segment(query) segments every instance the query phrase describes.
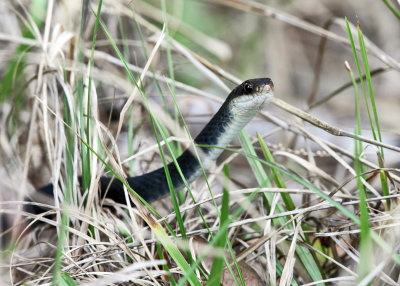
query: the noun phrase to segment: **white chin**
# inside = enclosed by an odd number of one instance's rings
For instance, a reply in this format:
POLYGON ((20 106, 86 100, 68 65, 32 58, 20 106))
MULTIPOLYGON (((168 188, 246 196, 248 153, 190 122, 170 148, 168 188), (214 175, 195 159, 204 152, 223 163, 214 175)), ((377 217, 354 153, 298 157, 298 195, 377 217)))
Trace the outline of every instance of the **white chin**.
POLYGON ((239 99, 237 99, 234 103, 235 107, 240 109, 243 110, 248 110, 257 109, 260 107, 269 100, 272 96, 272 94, 267 93, 269 94, 257 95, 253 96, 249 95, 247 96, 243 96, 239 99))

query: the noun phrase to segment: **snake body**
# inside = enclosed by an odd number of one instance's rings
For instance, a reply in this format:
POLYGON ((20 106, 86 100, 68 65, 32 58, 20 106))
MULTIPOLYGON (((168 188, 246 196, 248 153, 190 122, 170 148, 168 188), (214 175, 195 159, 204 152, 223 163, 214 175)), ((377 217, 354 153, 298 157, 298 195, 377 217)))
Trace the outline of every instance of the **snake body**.
MULTIPOLYGON (((204 168, 209 167, 213 161, 217 159, 223 150, 221 149, 227 146, 238 133, 258 112, 273 95, 273 84, 270 78, 259 78, 247 80, 233 89, 221 107, 199 134, 194 140, 197 145, 217 146, 221 148, 205 147, 199 147, 197 150, 204 168)), ((139 176, 127 178, 127 181, 134 191, 147 201, 153 201, 170 193, 167 181, 165 169, 161 168, 139 176)), ((182 155, 177 158, 177 162, 187 182, 191 183, 202 174, 202 171, 197 157, 191 149, 187 149, 182 155)), ((119 180, 106 177, 101 177, 99 184, 100 193, 102 198, 106 197, 111 199, 118 203, 126 204, 123 185, 119 180)), ((173 186, 176 191, 184 188, 184 183, 173 161, 167 165, 173 186)), ((50 184, 38 190, 38 192, 53 196, 53 185, 50 184)), ((31 212, 37 213, 41 212, 38 207, 34 207, 31 212)))

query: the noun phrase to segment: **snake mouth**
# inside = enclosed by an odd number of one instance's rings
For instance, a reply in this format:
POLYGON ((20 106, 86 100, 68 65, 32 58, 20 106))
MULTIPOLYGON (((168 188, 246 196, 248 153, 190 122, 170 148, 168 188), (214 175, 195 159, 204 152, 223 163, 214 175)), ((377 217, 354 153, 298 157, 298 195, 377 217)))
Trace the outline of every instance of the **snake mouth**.
POLYGON ((272 94, 274 90, 274 85, 272 81, 271 80, 269 84, 260 85, 256 87, 256 93, 260 95, 263 94, 270 93, 272 94))

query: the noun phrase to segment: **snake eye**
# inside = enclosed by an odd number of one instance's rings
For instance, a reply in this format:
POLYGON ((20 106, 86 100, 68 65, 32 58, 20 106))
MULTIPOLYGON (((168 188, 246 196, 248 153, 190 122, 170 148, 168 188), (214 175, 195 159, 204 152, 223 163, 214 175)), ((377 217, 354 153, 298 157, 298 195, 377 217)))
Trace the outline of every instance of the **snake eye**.
POLYGON ((244 85, 244 91, 247 93, 252 93, 253 89, 253 85, 249 82, 245 82, 244 85))

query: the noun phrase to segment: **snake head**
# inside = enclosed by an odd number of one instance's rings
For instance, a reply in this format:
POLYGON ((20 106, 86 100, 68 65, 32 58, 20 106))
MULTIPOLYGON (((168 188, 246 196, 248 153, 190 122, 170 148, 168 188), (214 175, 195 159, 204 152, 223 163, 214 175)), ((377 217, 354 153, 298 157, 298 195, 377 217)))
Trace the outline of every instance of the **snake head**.
POLYGON ((234 89, 228 97, 226 102, 236 109, 237 112, 242 111, 242 112, 255 111, 259 111, 268 100, 273 96, 273 92, 274 86, 272 80, 269 78, 259 78, 255 79, 250 79, 245 81, 234 89))

